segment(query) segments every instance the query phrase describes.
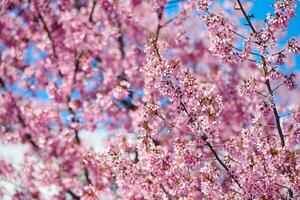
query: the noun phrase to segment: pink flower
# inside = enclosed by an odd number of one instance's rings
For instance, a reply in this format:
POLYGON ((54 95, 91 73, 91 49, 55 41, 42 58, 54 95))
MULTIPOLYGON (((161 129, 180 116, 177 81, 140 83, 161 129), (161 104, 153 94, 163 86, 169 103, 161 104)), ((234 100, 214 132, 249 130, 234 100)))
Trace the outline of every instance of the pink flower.
POLYGON ((289 75, 284 76, 284 84, 285 84, 287 88, 292 89, 294 89, 296 86, 295 80, 296 74, 292 73, 289 75))
POLYGON ((289 52, 291 52, 296 54, 300 52, 300 47, 297 40, 293 38, 294 39, 289 40, 288 43, 288 47, 287 47, 289 52))
POLYGON ((81 198, 84 200, 98 200, 99 197, 98 197, 96 188, 94 186, 90 185, 87 185, 83 187, 82 192, 81 198))

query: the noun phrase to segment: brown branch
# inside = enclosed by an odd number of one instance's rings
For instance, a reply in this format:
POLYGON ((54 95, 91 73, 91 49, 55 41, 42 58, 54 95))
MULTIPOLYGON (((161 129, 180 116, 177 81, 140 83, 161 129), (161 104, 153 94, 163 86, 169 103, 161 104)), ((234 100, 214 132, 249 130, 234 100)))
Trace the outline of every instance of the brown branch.
POLYGON ((237 0, 237 1, 242 12, 245 17, 245 18, 247 21, 247 22, 251 29, 253 33, 256 33, 256 31, 254 27, 251 22, 250 18, 249 17, 245 11, 240 1, 241 0, 237 0))
POLYGON ((86 180, 89 185, 92 184, 92 181, 91 181, 88 169, 85 167, 84 168, 84 173, 86 180))
POLYGON ((91 11, 89 18, 89 22, 93 23, 93 16, 95 9, 96 5, 96 1, 94 0, 93 3, 91 11))
POLYGON ((284 82, 281 83, 274 88, 272 90, 273 93, 283 85, 284 85, 284 82))
POLYGON ((276 183, 274 184, 283 188, 287 189, 288 195, 290 198, 293 198, 294 196, 292 189, 286 186, 278 184, 279 183, 276 183))
MULTIPOLYGON (((21 115, 21 113, 20 109, 17 104, 15 98, 12 96, 13 101, 17 111, 17 118, 22 127, 22 128, 26 128, 26 124, 24 119, 21 115)), ((40 148, 35 142, 32 138, 31 134, 29 133, 25 133, 25 138, 31 145, 34 149, 37 154, 40 155, 40 148)), ((2 78, 1 76, 0 78, 0 87, 2 87, 4 91, 7 91, 5 82, 2 78)))
POLYGON ((275 118, 276 126, 277 129, 280 137, 281 142, 281 146, 284 147, 285 145, 284 136, 280 123, 280 118, 274 101, 273 94, 273 90, 271 88, 270 81, 267 79, 265 83, 268 89, 269 94, 272 96, 271 102, 273 105, 272 107, 275 118))
POLYGON ((74 0, 73 4, 74 4, 75 9, 78 11, 80 11, 81 7, 80 0, 74 0))
POLYGON ((253 91, 256 93, 266 98, 269 97, 267 95, 263 94, 264 93, 257 91, 253 91))
POLYGON ((230 31, 239 36, 245 39, 249 39, 248 38, 237 32, 232 29, 229 29, 230 31))
POLYGON ((119 20, 118 19, 118 23, 119 35, 117 39, 117 43, 118 42, 121 55, 121 59, 124 59, 125 57, 125 53, 124 46, 125 48, 124 40, 122 32, 122 26, 119 20))
MULTIPOLYGON (((75 116, 75 112, 71 106, 70 107, 71 97, 69 96, 68 95, 67 100, 68 110, 70 114, 71 118, 71 122, 73 123, 77 123, 79 121, 77 120, 76 120, 75 116)), ((74 130, 75 134, 75 139, 78 144, 81 144, 81 139, 80 141, 78 130, 75 128, 71 128, 74 130)))
POLYGON ((0 77, 0 87, 3 87, 5 90, 5 84, 4 80, 0 77))
POLYGON ((162 58, 160 54, 156 44, 157 44, 157 39, 158 35, 156 36, 155 36, 154 40, 154 44, 153 42, 154 46, 155 52, 158 57, 159 61, 162 62, 162 58))
POLYGON ((286 49, 284 49, 276 53, 271 54, 271 56, 274 56, 282 53, 286 51, 286 49))
POLYGON ((52 50, 55 57, 56 58, 58 58, 55 45, 53 37, 52 37, 50 29, 49 29, 45 20, 43 16, 39 11, 38 13, 38 17, 42 23, 45 31, 46 31, 48 37, 51 43, 52 50))
POLYGON ((26 132, 25 137, 28 141, 33 147, 38 154, 39 154, 40 149, 38 145, 36 144, 32 138, 31 134, 27 133, 26 132))
MULTIPOLYGON (((25 138, 31 145, 34 149, 36 153, 40 156, 40 148, 35 142, 33 139, 31 134, 29 133, 25 133, 25 138)), ((17 105, 15 101, 15 104, 17 111, 17 117, 19 122, 25 130, 26 126, 25 119, 22 117, 21 112, 18 106, 17 105)), ((15 100, 13 97, 14 102, 15 100)))
POLYGON ((157 44, 159 37, 160 31, 162 27, 162 24, 161 26, 160 22, 163 16, 163 12, 161 11, 159 11, 158 14, 158 23, 154 37, 155 38, 150 38, 150 41, 154 48, 156 54, 159 59, 160 62, 162 62, 162 58, 159 52, 159 50, 157 46, 157 44))
POLYGON ((214 155, 217 160, 222 166, 225 170, 229 172, 230 171, 229 169, 221 159, 212 145, 208 142, 206 134, 203 134, 201 137, 202 139, 209 148, 210 150, 214 155))
POLYGON ((217 160, 222 166, 229 174, 232 179, 239 187, 240 188, 244 191, 243 187, 241 185, 236 178, 232 173, 225 163, 224 163, 217 153, 213 146, 208 142, 206 134, 203 134, 201 138, 202 138, 202 139, 206 144, 209 148, 210 150, 214 155, 217 160))
MULTIPOLYGON (((83 54, 82 52, 76 57, 75 55, 75 65, 74 74, 73 76, 72 85, 74 85, 76 81, 76 75, 79 70, 80 66, 80 59, 83 54)), ((71 106, 70 104, 71 100, 71 94, 69 94, 69 96, 67 98, 67 102, 68 110, 71 116, 71 121, 72 123, 76 123, 79 121, 77 120, 76 120, 75 116, 75 112, 71 106)), ((79 136, 78 130, 75 128, 71 128, 74 130, 75 134, 75 138, 77 143, 80 144, 81 142, 79 136)))
POLYGON ((160 186, 160 187, 166 195, 168 200, 171 200, 172 199, 171 195, 165 188, 161 183, 160 186))
POLYGON ((72 198, 76 200, 80 200, 80 197, 73 192, 72 190, 68 190, 67 193, 71 195, 72 198))
POLYGON ((158 24, 155 35, 155 43, 156 45, 159 37, 159 35, 160 31, 162 27, 162 25, 160 23, 163 16, 163 10, 165 9, 162 9, 162 10, 158 12, 158 24))
MULTIPOLYGON (((80 52, 79 54, 75 56, 75 66, 73 78, 72 83, 74 84, 72 84, 74 87, 76 80, 76 76, 80 69, 80 60, 83 55, 83 52, 80 52)), ((79 121, 79 120, 75 118, 75 112, 71 106, 70 104, 71 100, 71 94, 69 94, 67 98, 67 104, 68 110, 71 116, 71 122, 74 123, 78 123, 79 121)), ((89 175, 88 169, 85 166, 84 169, 84 175, 86 180, 88 184, 92 184, 92 182, 89 175)), ((70 127, 74 130, 75 134, 75 138, 76 142, 80 145, 81 144, 81 140, 80 139, 78 130, 76 128, 70 127)))

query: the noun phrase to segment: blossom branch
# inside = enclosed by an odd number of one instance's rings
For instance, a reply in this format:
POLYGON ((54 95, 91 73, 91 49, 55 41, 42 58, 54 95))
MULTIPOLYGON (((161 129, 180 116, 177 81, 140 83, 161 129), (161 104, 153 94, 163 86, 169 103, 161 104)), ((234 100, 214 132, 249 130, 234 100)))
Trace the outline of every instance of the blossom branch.
MULTIPOLYGON (((26 127, 25 119, 21 116, 21 111, 16 102, 15 98, 13 96, 12 98, 14 102, 15 107, 17 111, 17 118, 22 127, 25 129, 26 127)), ((30 133, 25 133, 25 138, 31 145, 37 153, 38 154, 40 155, 40 149, 39 147, 32 138, 32 137, 30 133)), ((8 92, 7 89, 6 85, 4 80, 0 77, 0 85, 3 89, 3 90, 8 92)), ((0 61, 1 63, 1 59, 0 61)))
MULTIPOLYGON (((238 181, 233 175, 229 169, 226 165, 221 159, 217 153, 214 148, 207 139, 208 139, 207 135, 205 133, 201 133, 201 138, 205 144, 209 147, 210 150, 213 154, 217 160, 221 165, 229 174, 230 176, 237 185, 244 191, 243 187, 241 185, 238 181)), ((150 43, 152 43, 152 45, 155 51, 158 58, 159 62, 163 62, 162 57, 159 52, 159 50, 157 46, 158 38, 161 27, 160 23, 158 23, 158 25, 156 33, 154 40, 151 40, 150 38, 150 43)), ((192 119, 192 118, 185 105, 180 98, 179 102, 181 106, 189 118, 191 121, 192 119)), ((159 21, 160 21, 162 17, 162 13, 158 13, 158 17, 159 21)), ((176 89, 175 89, 173 84, 170 81, 170 85, 176 93, 176 89)))
MULTIPOLYGON (((25 133, 25 138, 33 148, 35 152, 36 152, 38 156, 41 156, 40 148, 37 144, 33 139, 31 134, 29 133, 25 133)), ((26 123, 24 118, 22 117, 20 108, 17 106, 16 101, 15 104, 17 111, 17 118, 19 122, 25 130, 26 126, 26 123)), ((79 200, 80 198, 79 196, 75 195, 73 191, 70 188, 67 193, 69 193, 74 199, 79 200)), ((0 83, 2 88, 6 91, 6 85, 3 79, 0 76, 0 83)), ((14 101, 16 100, 13 98, 14 101)))
MULTIPOLYGON (((204 133, 202 133, 201 138, 203 142, 207 145, 209 149, 213 154, 215 158, 224 169, 228 172, 230 176, 233 180, 239 187, 241 189, 244 191, 243 187, 241 185, 238 181, 234 176, 226 164, 222 160, 218 154, 214 147, 208 140, 208 138, 206 134, 204 133)), ((190 135, 198 137, 198 135, 194 133, 193 133, 183 130, 176 126, 172 123, 167 120, 161 115, 157 112, 154 113, 161 119, 172 127, 173 127, 181 131, 190 135)), ((187 109, 182 102, 180 102, 183 107, 184 111, 186 112, 189 117, 190 115, 187 110, 187 109)))
MULTIPOLYGON (((204 143, 208 146, 210 150, 213 154, 216 159, 221 165, 229 174, 232 179, 239 187, 241 189, 244 191, 243 187, 241 185, 238 181, 234 176, 230 170, 226 165, 221 159, 214 148, 208 140, 208 136, 204 133, 201 133, 201 138, 204 143)), ((185 105, 181 99, 179 99, 179 103, 184 111, 187 115, 188 116, 190 121, 193 121, 193 119, 190 114, 188 110, 185 105)), ((162 62, 162 58, 159 52, 157 45, 157 40, 155 39, 151 42, 154 44, 152 44, 156 52, 159 59, 159 62, 162 62)), ((175 93, 177 92, 172 82, 168 81, 175 93)))
MULTIPOLYGON (((269 94, 272 98, 272 102, 273 106, 272 108, 276 124, 281 143, 282 148, 283 147, 285 146, 284 135, 281 127, 279 114, 278 113, 276 105, 274 101, 274 96, 269 79, 268 78, 265 82, 265 84, 269 93, 269 94)), ((250 18, 249 17, 246 13, 240 1, 241 0, 237 0, 238 3, 240 8, 252 31, 252 32, 256 34, 257 33, 254 27, 251 22, 250 18)), ((263 67, 265 72, 265 76, 267 76, 267 71, 266 60, 264 56, 262 55, 261 55, 263 67)))

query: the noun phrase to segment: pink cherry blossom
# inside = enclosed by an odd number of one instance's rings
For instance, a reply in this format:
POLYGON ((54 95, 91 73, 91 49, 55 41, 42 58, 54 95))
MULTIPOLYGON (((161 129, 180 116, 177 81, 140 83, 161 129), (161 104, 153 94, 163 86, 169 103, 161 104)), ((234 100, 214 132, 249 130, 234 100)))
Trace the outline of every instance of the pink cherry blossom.
POLYGON ((65 0, 57 1, 35 0, 28 1, 6 0, 0 3, 0 199, 52 199, 56 200, 71 199, 79 200, 114 199, 136 200, 179 199, 287 199, 300 199, 300 136, 299 77, 294 69, 283 70, 300 50, 297 38, 282 39, 290 25, 289 20, 297 15, 295 0, 275 0, 264 20, 259 20, 251 13, 251 5, 262 2, 240 0, 228 1, 194 0, 187 1, 175 0, 65 0))

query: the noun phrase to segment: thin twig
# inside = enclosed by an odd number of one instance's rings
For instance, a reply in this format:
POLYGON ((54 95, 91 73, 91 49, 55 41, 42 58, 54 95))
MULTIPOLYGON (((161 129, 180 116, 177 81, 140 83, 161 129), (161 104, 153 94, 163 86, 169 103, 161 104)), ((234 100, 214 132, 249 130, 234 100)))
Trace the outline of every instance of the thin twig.
POLYGON ((279 85, 272 89, 272 91, 273 93, 285 83, 283 82, 284 83, 280 83, 279 85))
POLYGON ((161 25, 161 29, 162 28, 166 26, 170 23, 172 22, 180 16, 178 15, 170 19, 161 25))
POLYGON ((292 198, 293 198, 293 190, 292 192, 291 188, 287 187, 288 186, 281 185, 277 183, 275 183, 276 185, 284 188, 288 190, 288 196, 292 198))
POLYGON ((269 96, 262 94, 264 93, 258 92, 260 91, 256 91, 254 92, 262 96, 267 98, 269 96))
POLYGON ((276 53, 271 54, 271 56, 274 56, 282 53, 286 51, 286 49, 284 49, 276 53))
MULTIPOLYGON (((237 50, 241 52, 244 51, 242 49, 238 48, 233 45, 229 43, 227 43, 228 45, 237 50)), ((253 52, 249 52, 249 54, 256 55, 257 56, 261 56, 261 54, 255 53, 253 52)))
MULTIPOLYGON (((240 36, 242 38, 247 40, 248 38, 245 36, 231 29, 229 29, 229 30, 238 36, 240 36)), ((255 44, 259 44, 259 42, 255 41, 251 41, 250 39, 250 42, 255 44)))
MULTIPOLYGON (((239 58, 244 59, 251 62, 258 63, 256 60, 247 58, 243 58, 242 56, 238 55, 237 55, 239 58)), ((237 52, 236 51, 236 53, 237 53, 237 52)))
POLYGON ((230 31, 239 36, 245 39, 249 39, 248 38, 241 34, 231 29, 229 29, 230 31))

